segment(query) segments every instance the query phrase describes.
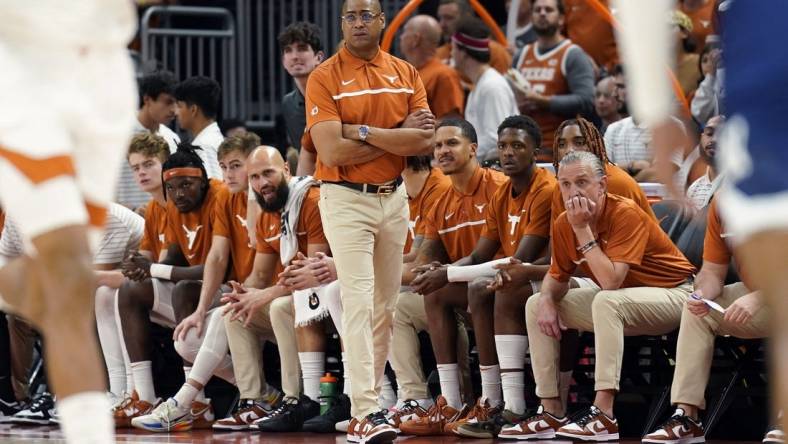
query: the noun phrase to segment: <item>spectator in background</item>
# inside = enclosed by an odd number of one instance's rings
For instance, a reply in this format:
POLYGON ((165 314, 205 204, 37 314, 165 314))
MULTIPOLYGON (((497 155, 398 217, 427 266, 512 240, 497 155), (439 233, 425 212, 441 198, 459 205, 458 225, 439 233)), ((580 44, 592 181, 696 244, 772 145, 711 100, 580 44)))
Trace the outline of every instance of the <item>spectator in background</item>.
POLYGON ((629 116, 629 111, 627 105, 627 94, 624 70, 622 64, 617 64, 610 73, 613 78, 616 99, 618 103, 618 112, 623 117, 629 116))
POLYGON ((692 28, 690 34, 697 46, 702 47, 707 43, 707 38, 711 35, 716 34, 714 27, 714 15, 716 0, 679 0, 677 5, 681 11, 691 20, 692 28))
POLYGON ((608 76, 601 79, 597 82, 595 91, 594 106, 595 111, 601 122, 600 133, 604 134, 608 126, 612 123, 622 119, 622 116, 619 111, 619 104, 617 99, 615 81, 614 77, 608 76))
POLYGON ((715 163, 715 157, 717 149, 717 136, 723 125, 725 120, 725 116, 719 115, 711 118, 707 123, 701 135, 699 156, 704 160, 707 165, 705 174, 696 180, 688 187, 686 195, 689 201, 695 210, 699 210, 708 205, 709 201, 720 185, 723 177, 719 172, 715 163))
MULTIPOLYGON (((175 117, 175 104, 174 91, 177 83, 173 74, 168 71, 158 71, 143 76, 139 82, 139 89, 140 107, 138 111, 134 129, 135 133, 144 132, 150 132, 162 136, 167 143, 171 152, 175 152, 180 139, 167 125, 171 123, 175 117)), ((124 158, 120 171, 117 184, 115 201, 134 210, 145 206, 150 199, 150 195, 140 188, 134 180, 132 171, 124 158)))
POLYGON ((676 40, 675 47, 676 63, 675 74, 680 84, 684 95, 688 97, 697 87, 701 77, 701 73, 698 68, 699 64, 699 56, 696 52, 697 46, 691 36, 693 25, 691 20, 687 15, 677 10, 673 12, 670 22, 673 27, 676 40))
POLYGON ((306 125, 306 116, 304 96, 308 77, 311 73, 324 59, 323 45, 320 38, 320 30, 316 25, 306 22, 296 22, 286 27, 278 36, 278 41, 282 56, 282 65, 292 78, 295 85, 294 89, 285 95, 282 100, 282 112, 284 117, 288 138, 292 147, 286 154, 288 164, 292 171, 300 175, 306 175, 313 174, 315 170, 316 154, 314 149, 302 149, 302 139, 306 125))
MULTIPOLYGON (((531 20, 532 4, 532 0, 520 0, 516 24, 515 34, 515 41, 510 43, 510 51, 514 52, 521 49, 525 45, 532 43, 538 38, 533 28, 531 20)), ((507 13, 508 15, 510 13, 511 9, 512 0, 506 0, 505 5, 507 13)), ((508 30, 506 30, 507 37, 508 39, 508 30)))
MULTIPOLYGON (((609 71, 620 61, 612 26, 605 18, 590 5, 588 0, 564 0, 566 11, 566 29, 568 38, 583 49, 593 61, 596 67, 609 71)), ((599 0, 610 9, 609 0, 599 0)))
POLYGON ((694 119, 698 122, 704 122, 713 116, 720 113, 722 87, 723 83, 722 52, 721 48, 716 44, 706 45, 700 55, 699 64, 700 71, 702 76, 699 84, 691 101, 691 112, 694 119))
POLYGON ((478 137, 478 147, 475 153, 480 162, 493 161, 498 158, 497 145, 497 128, 506 117, 519 114, 514 95, 505 78, 490 66, 490 37, 489 30, 480 20, 473 17, 466 17, 457 25, 455 34, 452 38, 452 57, 457 70, 470 79, 474 86, 468 98, 465 117, 476 130, 478 137))
POLYGON ((516 94, 520 112, 531 116, 540 126, 543 136, 543 145, 538 157, 539 161, 548 162, 553 160, 552 149, 555 130, 562 121, 577 115, 591 115, 593 108, 594 86, 593 64, 583 50, 561 34, 561 29, 564 23, 565 12, 562 0, 535 0, 533 4, 532 20, 534 29, 538 36, 537 41, 524 47, 519 55, 515 65, 530 85, 524 91, 517 89, 516 94))
POLYGON ((176 87, 174 95, 176 100, 176 110, 179 126, 185 130, 193 137, 191 145, 201 148, 195 151, 202 160, 208 177, 223 180, 217 157, 217 151, 224 138, 216 121, 221 97, 221 87, 214 79, 202 76, 195 76, 185 80, 176 87))
POLYGON ((462 117, 464 108, 464 95, 457 71, 443 64, 436 56, 436 50, 441 38, 441 29, 438 23, 433 17, 426 15, 417 15, 407 21, 399 38, 399 48, 404 58, 418 70, 425 88, 430 109, 438 120, 449 117, 462 117))
POLYGON ((237 135, 241 135, 246 134, 248 130, 244 121, 237 118, 231 118, 229 119, 224 119, 219 125, 221 133, 228 138, 237 135))
MULTIPOLYGON (((450 64, 452 59, 451 54, 452 47, 451 43, 451 39, 455 32, 459 21, 468 17, 474 17, 473 9, 467 0, 440 0, 437 14, 440 26, 442 30, 444 45, 437 49, 437 57, 445 63, 450 64)), ((511 56, 505 47, 496 41, 491 41, 489 47, 490 57, 489 64, 501 74, 505 73, 510 67, 512 60, 511 56)), ((461 79, 467 83, 471 80, 464 77, 461 79)))

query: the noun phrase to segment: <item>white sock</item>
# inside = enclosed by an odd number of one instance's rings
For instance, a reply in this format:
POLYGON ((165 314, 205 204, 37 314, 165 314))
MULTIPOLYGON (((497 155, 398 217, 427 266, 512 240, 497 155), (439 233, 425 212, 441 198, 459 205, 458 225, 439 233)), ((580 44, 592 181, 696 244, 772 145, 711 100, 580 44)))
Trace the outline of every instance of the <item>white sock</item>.
POLYGON ((154 389, 152 373, 152 362, 150 361, 131 362, 131 368, 136 390, 140 400, 152 403, 156 400, 155 389, 154 389))
POLYGON ((394 392, 392 383, 388 376, 384 374, 380 381, 380 385, 378 388, 378 398, 379 408, 387 410, 391 408, 396 405, 397 397, 395 392, 394 392))
POLYGON ((126 388, 126 372, 121 345, 121 338, 118 334, 118 326, 116 325, 115 310, 117 290, 104 286, 99 286, 95 293, 95 314, 97 330, 108 375, 110 393, 120 396, 126 388))
POLYGON ((57 401, 57 408, 61 427, 66 439, 67 443, 73 444, 77 443, 84 444, 103 444, 114 443, 114 432, 115 426, 110 413, 111 405, 105 393, 96 391, 77 393, 57 401))
MULTIPOLYGON (((192 368, 194 367, 184 365, 183 369, 185 378, 185 384, 188 385, 187 381, 191 378, 192 368)), ((206 399, 204 389, 200 389, 197 393, 192 399, 198 401, 205 401, 206 399)), ((192 330, 191 329, 190 334, 192 330)))
POLYGON ((563 408, 565 412, 568 404, 568 397, 570 389, 572 378, 572 371, 567 371, 565 372, 560 372, 559 379, 559 391, 563 408))
POLYGON ((437 364, 437 368, 440 380, 441 394, 446 400, 448 405, 451 407, 459 410, 462 406, 459 384, 459 368, 457 363, 451 363, 449 364, 437 364))
POLYGON ((130 395, 135 389, 134 379, 132 371, 130 358, 126 346, 120 321, 119 322, 120 316, 117 303, 117 291, 116 293, 114 309, 115 323, 118 336, 120 339, 120 343, 126 376, 126 383, 125 392, 130 395))
POLYGON ((350 396, 351 394, 351 380, 349 372, 349 363, 346 356, 346 352, 341 352, 341 358, 343 365, 343 394, 350 396))
POLYGON ((320 379, 323 375, 325 371, 325 352, 299 352, 298 354, 303 380, 303 391, 306 396, 315 401, 317 401, 320 395, 320 379))
POLYGON ((184 410, 191 407, 192 402, 196 400, 197 397, 201 391, 196 388, 187 382, 183 384, 183 385, 179 390, 173 397, 178 404, 178 407, 182 410, 184 410))
POLYGON ((482 399, 489 401, 490 406, 496 406, 500 405, 502 401, 501 390, 501 379, 500 366, 498 365, 484 366, 486 365, 479 365, 480 370, 482 390, 482 399))
POLYGON ((503 396, 506 409, 518 414, 524 414, 526 407, 524 395, 524 365, 528 347, 527 335, 495 335, 495 340, 497 353, 499 360, 500 368, 504 370, 514 370, 501 372, 503 396))

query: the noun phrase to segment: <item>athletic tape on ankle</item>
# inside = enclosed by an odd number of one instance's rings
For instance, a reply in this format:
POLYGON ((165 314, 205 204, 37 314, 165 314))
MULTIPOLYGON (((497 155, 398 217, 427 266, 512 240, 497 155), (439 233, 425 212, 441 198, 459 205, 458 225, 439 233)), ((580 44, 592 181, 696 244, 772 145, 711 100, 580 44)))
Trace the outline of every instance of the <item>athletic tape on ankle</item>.
POLYGON ((160 279, 165 280, 171 280, 172 271, 174 267, 170 265, 160 264, 152 264, 150 267, 150 273, 151 277, 160 279))

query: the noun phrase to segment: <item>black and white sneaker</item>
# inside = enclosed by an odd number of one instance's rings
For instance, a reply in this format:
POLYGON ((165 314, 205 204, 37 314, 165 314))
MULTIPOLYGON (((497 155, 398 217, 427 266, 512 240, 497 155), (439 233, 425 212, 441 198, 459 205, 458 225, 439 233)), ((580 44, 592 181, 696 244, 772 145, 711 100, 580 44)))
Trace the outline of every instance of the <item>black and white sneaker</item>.
POLYGON ((16 424, 31 425, 45 425, 56 424, 59 422, 57 416, 54 397, 50 394, 45 392, 34 399, 32 403, 25 409, 20 411, 11 417, 8 422, 16 424))
POLYGON ((336 425, 341 422, 350 420, 350 400, 348 396, 343 394, 338 394, 334 399, 333 405, 322 415, 317 416, 304 422, 302 430, 306 432, 321 433, 337 433, 336 425))
POLYGON ((10 402, 0 399, 0 423, 9 422, 10 418, 17 413, 25 408, 25 406, 23 403, 16 401, 10 402))
POLYGON ((254 422, 251 427, 254 430, 258 430, 262 432, 294 432, 301 431, 305 421, 319 415, 320 404, 303 395, 300 399, 289 397, 285 398, 283 403, 269 415, 254 422))
POLYGON ((785 436, 781 425, 778 424, 770 426, 762 442, 765 443, 785 443, 785 436))

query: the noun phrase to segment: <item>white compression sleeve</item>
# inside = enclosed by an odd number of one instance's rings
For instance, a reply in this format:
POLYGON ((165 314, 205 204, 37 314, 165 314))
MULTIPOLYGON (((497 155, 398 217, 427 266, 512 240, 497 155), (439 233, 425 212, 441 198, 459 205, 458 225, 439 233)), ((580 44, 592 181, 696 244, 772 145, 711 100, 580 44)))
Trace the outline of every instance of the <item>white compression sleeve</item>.
POLYGON ((488 277, 494 277, 498 271, 492 267, 498 264, 509 263, 511 258, 509 257, 491 261, 481 264, 465 266, 449 266, 447 270, 448 282, 470 282, 477 278, 488 277))

